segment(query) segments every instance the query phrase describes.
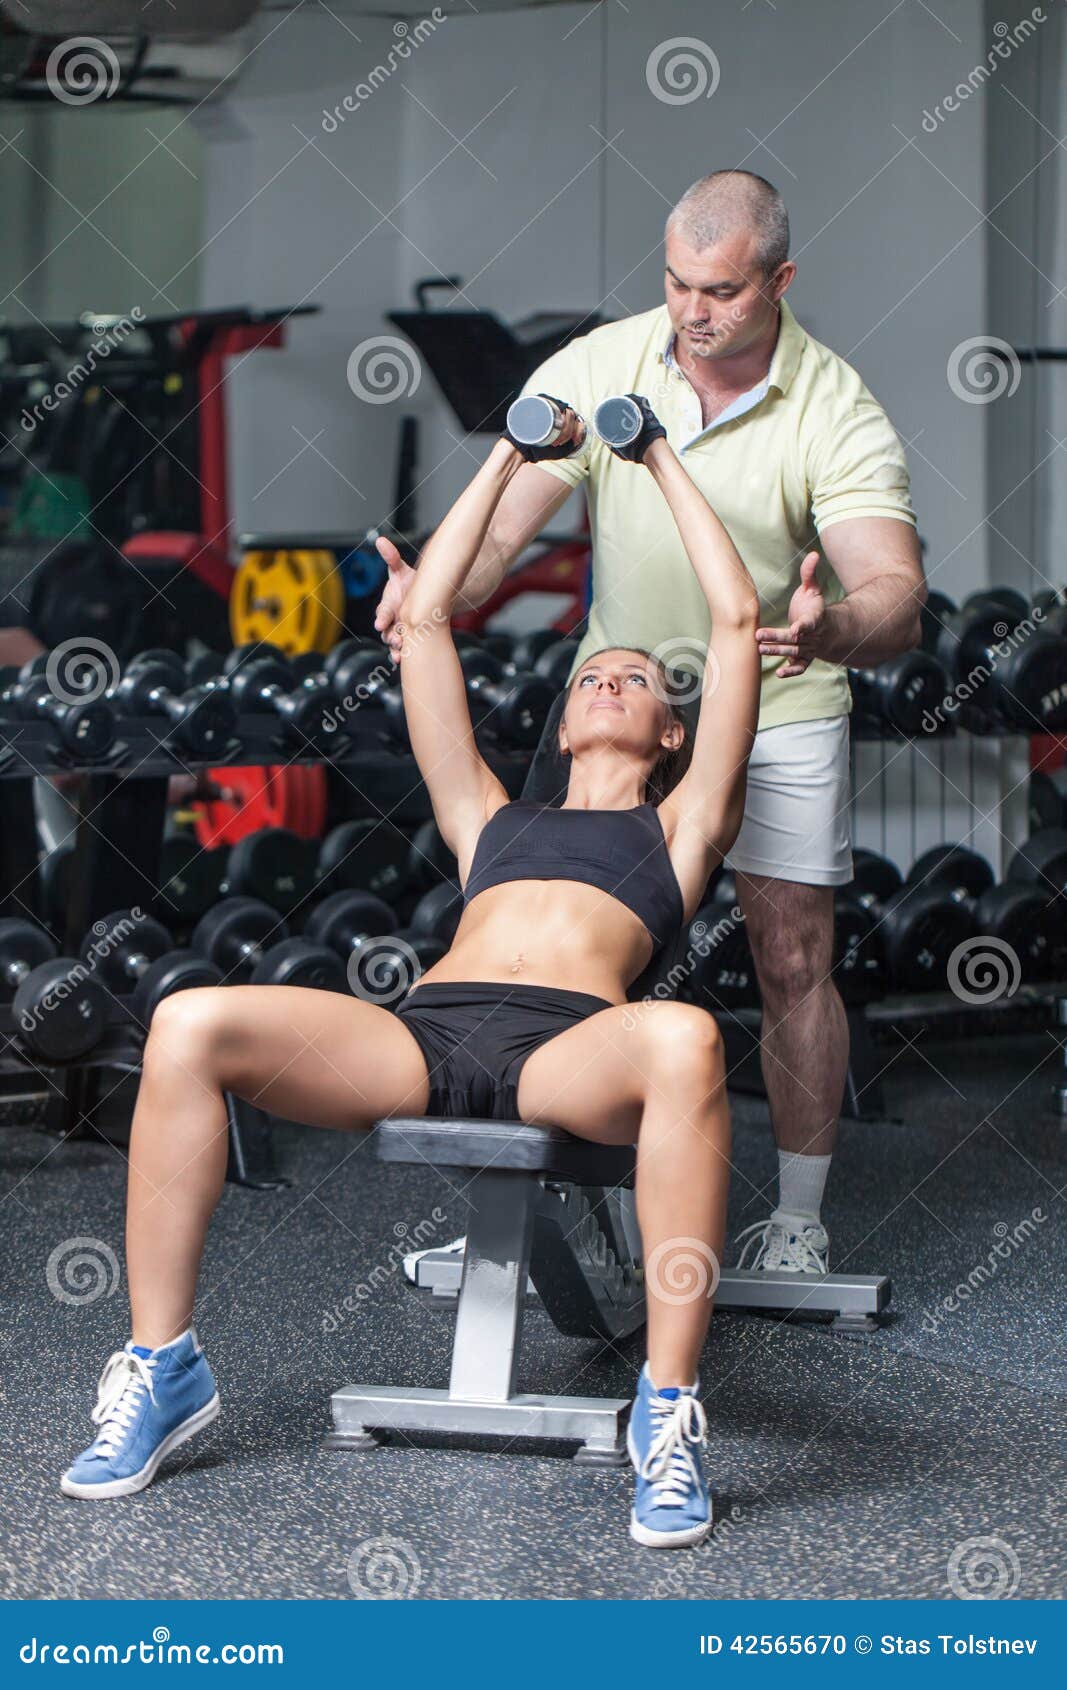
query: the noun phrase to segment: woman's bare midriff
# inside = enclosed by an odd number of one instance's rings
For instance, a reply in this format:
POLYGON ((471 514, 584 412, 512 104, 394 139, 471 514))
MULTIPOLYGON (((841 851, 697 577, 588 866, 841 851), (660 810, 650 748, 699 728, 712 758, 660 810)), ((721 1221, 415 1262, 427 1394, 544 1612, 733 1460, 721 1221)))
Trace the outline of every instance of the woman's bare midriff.
POLYGON ((622 902, 597 889, 577 882, 528 880, 509 883, 481 892, 466 908, 448 954, 424 973, 413 990, 430 983, 494 982, 583 992, 619 1005, 625 1001, 627 987, 643 971, 652 954, 653 942, 642 922, 622 902))

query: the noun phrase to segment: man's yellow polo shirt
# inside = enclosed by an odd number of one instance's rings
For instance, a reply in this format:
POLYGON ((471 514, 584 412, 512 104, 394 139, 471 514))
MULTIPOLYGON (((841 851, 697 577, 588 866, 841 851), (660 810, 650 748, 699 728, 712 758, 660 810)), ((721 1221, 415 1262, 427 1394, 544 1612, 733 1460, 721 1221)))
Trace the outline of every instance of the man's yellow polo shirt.
MULTIPOLYGON (((785 626, 801 560, 831 523, 872 515, 914 522, 904 448, 886 415, 851 365, 805 332, 783 299, 778 338, 766 381, 744 394, 707 428, 702 427, 700 400, 672 359, 673 333, 666 305, 598 328, 547 359, 527 382, 524 393, 546 392, 571 404, 588 422, 601 398, 630 391, 645 395, 664 424, 669 442, 728 530, 758 589, 763 626, 785 626)), ((620 460, 590 433, 590 442, 575 459, 542 462, 539 467, 573 487, 585 480, 592 529, 593 595, 589 624, 571 672, 600 648, 633 646, 659 651, 676 666, 700 671, 711 631, 707 605, 663 495, 643 467, 620 460)), ((782 658, 766 658, 763 667, 759 728, 849 713, 851 702, 845 669, 816 660, 802 676, 781 680, 774 673, 782 658)), ((845 594, 825 557, 818 578, 829 603, 845 594)))

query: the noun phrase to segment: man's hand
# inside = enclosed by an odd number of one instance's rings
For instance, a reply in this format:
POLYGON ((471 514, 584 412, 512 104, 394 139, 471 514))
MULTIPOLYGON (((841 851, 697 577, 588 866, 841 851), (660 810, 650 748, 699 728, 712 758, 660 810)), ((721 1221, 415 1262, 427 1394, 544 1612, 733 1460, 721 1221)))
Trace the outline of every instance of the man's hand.
POLYGON ((783 655, 787 660, 775 673, 781 679, 803 674, 814 658, 821 656, 819 645, 826 623, 827 608, 824 596, 816 581, 816 572, 821 554, 813 551, 806 555, 800 566, 801 581, 791 598, 789 609, 789 628, 757 628, 756 636, 760 657, 783 655))
POLYGON ((409 588, 417 572, 404 562, 396 546, 385 535, 379 535, 374 544, 388 568, 388 578, 376 611, 374 625, 389 649, 391 661, 395 664, 399 662, 402 634, 399 624, 400 611, 409 588))

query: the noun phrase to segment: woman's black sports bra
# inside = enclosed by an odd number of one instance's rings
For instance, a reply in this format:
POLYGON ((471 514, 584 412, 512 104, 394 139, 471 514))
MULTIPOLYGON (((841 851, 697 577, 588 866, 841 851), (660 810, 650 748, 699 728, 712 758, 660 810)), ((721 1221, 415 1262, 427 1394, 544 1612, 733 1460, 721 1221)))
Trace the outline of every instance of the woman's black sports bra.
POLYGON ((655 944, 654 956, 676 937, 684 916, 684 901, 655 806, 647 803, 628 811, 563 809, 518 799, 501 806, 486 824, 479 836, 464 892, 465 905, 490 887, 518 880, 567 880, 592 885, 618 899, 641 920, 655 944))

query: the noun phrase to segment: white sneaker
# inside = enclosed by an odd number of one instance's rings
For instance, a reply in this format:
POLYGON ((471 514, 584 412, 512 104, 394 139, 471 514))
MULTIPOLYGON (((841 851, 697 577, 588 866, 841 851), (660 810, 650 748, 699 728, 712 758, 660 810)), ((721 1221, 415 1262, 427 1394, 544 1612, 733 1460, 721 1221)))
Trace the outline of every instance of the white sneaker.
POLYGON ((418 1278, 418 1265, 423 1258, 435 1252, 462 1255, 466 1245, 466 1237, 463 1236, 446 1244, 416 1251, 405 1255, 403 1259, 403 1272, 409 1283, 416 1286, 418 1278))
POLYGON ((766 1221, 756 1223, 740 1232, 735 1242, 743 1244, 736 1266, 767 1272, 781 1272, 812 1276, 825 1276, 828 1272, 829 1237, 823 1225, 775 1209, 766 1221))

